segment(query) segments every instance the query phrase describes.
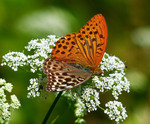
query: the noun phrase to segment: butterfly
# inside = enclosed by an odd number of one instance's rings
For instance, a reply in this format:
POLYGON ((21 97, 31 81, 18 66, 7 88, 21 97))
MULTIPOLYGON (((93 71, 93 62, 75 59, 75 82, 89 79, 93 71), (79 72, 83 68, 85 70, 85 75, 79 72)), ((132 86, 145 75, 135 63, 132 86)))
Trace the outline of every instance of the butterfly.
POLYGON ((73 88, 83 83, 89 79, 92 75, 99 75, 102 73, 100 69, 98 69, 98 67, 103 57, 106 48, 107 40, 107 35, 108 35, 106 22, 104 17, 100 14, 97 14, 87 22, 87 24, 80 29, 77 33, 73 33, 67 34, 63 37, 58 40, 52 50, 51 57, 51 59, 47 58, 44 63, 44 71, 48 78, 47 91, 52 92, 62 91, 73 88))

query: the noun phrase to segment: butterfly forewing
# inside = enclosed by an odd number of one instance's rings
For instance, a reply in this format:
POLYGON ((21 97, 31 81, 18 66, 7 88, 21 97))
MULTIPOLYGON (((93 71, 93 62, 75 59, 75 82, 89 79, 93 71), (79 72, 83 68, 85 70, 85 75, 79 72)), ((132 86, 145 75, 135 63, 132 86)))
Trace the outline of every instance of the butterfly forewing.
POLYGON ((101 61, 106 48, 107 40, 107 26, 104 18, 101 14, 97 14, 84 26, 76 33, 66 34, 68 35, 66 35, 56 42, 56 46, 53 48, 52 55, 52 59, 67 63, 77 63, 83 65, 81 66, 90 67, 93 71, 96 70, 101 61))
POLYGON ((97 68, 101 61, 105 51, 107 42, 107 27, 106 22, 104 18, 101 14, 97 14, 84 26, 77 32, 77 44, 81 44, 80 43, 84 44, 84 46, 81 46, 80 49, 84 49, 86 50, 82 50, 85 55, 86 58, 88 58, 88 62, 90 66, 93 70, 97 69, 97 68), (80 35, 80 39, 79 37, 80 35))
POLYGON ((81 84, 86 81, 90 78, 92 74, 88 72, 78 69, 68 64, 61 62, 60 62, 56 60, 52 60, 48 58, 48 59, 45 60, 44 65, 44 70, 47 75, 48 78, 47 91, 52 92, 62 91, 73 88, 81 84))
POLYGON ((84 64, 87 65, 87 63, 88 65, 87 60, 82 53, 79 48, 77 44, 76 43, 76 33, 70 33, 72 34, 68 34, 63 37, 57 41, 55 47, 54 46, 51 54, 52 55, 52 59, 59 60, 57 61, 62 61, 66 63, 78 63, 82 65, 84 64))

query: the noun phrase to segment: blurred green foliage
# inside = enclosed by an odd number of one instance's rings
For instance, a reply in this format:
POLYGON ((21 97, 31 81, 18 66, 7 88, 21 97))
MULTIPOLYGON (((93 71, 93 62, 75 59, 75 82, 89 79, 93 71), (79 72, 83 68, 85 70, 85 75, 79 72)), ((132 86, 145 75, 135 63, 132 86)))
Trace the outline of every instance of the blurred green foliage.
MULTIPOLYGON (((124 124, 150 124, 149 116, 150 116, 150 67, 150 24, 150 0, 132 0, 128 1, 122 0, 77 0, 73 1, 65 0, 16 0, 1 0, 0 3, 0 61, 2 56, 10 51, 22 51, 24 47, 31 39, 44 38, 50 34, 55 34, 59 36, 63 36, 67 33, 76 32, 93 16, 98 13, 104 14, 108 27, 108 43, 106 51, 111 55, 115 55, 125 62, 127 66, 127 76, 131 83, 131 91, 129 94, 125 93, 122 94, 119 99, 126 107, 128 113, 128 117, 124 124)), ((9 67, 0 67, 0 77, 6 79, 7 82, 12 82, 14 86, 13 92, 17 95, 22 105, 20 109, 13 112, 11 118, 10 123, 15 124, 19 123, 24 124, 30 123, 35 124, 40 124, 53 101, 55 97, 52 92, 47 99, 27 99, 27 87, 29 84, 29 79, 33 76, 22 71, 16 72, 12 71, 9 67)), ((73 110, 70 109, 66 100, 60 99, 52 115, 51 120, 57 119, 55 124, 69 124, 74 123, 75 117, 74 119, 73 110)), ((101 110, 93 112, 84 117, 88 124, 109 124, 113 123, 108 118, 101 110)), ((111 99, 111 95, 101 94, 100 98, 103 106, 105 102, 111 99)))

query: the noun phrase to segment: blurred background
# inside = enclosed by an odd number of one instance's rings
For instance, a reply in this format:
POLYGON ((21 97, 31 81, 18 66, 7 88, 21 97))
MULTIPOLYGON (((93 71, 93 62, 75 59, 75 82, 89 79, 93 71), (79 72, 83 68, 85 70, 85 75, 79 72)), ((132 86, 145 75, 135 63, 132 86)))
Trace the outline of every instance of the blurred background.
MULTIPOLYGON (((24 47, 30 40, 38 38, 46 38, 50 34, 54 34, 59 36, 63 36, 68 33, 77 32, 93 15, 100 13, 104 15, 108 26, 108 42, 106 52, 110 54, 119 57, 127 66, 127 76, 131 83, 130 93, 123 92, 119 99, 127 109, 128 118, 122 124, 150 124, 150 60, 150 1, 148 0, 84 0, 77 0, 73 1, 65 0, 0 0, 0 62, 3 55, 11 51, 23 51, 24 47)), ((5 66, 2 67, 0 67, 0 78, 4 78, 8 82, 10 82, 14 84, 13 93, 17 95, 22 105, 20 109, 13 112, 11 117, 10 124, 40 124, 45 116, 55 97, 53 93, 45 100, 43 99, 27 99, 27 87, 29 84, 29 79, 33 76, 22 71, 16 72, 5 66)), ((51 117, 51 120, 55 119, 57 115, 59 115, 56 124, 73 124, 75 119, 74 117, 73 110, 69 108, 66 100, 60 99, 51 117)), ((102 110, 97 110, 96 112, 92 112, 84 117, 88 124, 114 124, 114 122, 109 120, 107 115, 104 114, 102 110)), ((104 95, 102 93, 100 97, 102 106, 113 97, 110 94, 104 95)))

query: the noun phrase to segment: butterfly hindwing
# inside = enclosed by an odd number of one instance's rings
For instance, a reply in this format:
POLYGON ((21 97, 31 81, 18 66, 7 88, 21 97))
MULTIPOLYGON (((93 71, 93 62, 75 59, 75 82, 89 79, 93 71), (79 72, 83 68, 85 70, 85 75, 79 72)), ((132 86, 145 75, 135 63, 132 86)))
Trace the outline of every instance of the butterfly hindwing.
POLYGON ((73 88, 81 84, 86 81, 90 78, 92 74, 88 72, 84 71, 83 71, 72 66, 68 64, 60 62, 56 60, 52 60, 48 58, 48 59, 45 60, 44 65, 44 70, 47 75, 48 78, 47 91, 52 92, 62 91, 73 88))

